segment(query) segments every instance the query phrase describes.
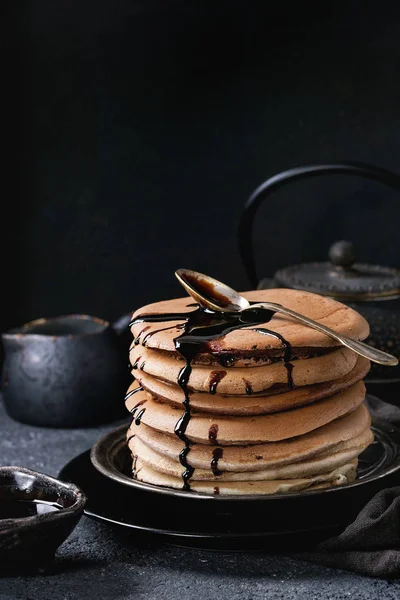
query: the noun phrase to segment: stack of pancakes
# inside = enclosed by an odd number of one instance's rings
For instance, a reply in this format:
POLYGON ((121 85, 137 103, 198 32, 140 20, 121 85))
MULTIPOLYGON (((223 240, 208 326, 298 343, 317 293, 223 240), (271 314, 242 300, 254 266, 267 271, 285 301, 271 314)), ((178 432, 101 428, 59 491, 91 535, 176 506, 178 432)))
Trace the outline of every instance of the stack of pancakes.
MULTIPOLYGON (((178 377, 186 363, 175 347, 175 339, 182 334, 182 320, 171 321, 171 313, 189 313, 196 309, 189 297, 151 304, 135 312, 131 328, 134 339, 129 353, 135 379, 126 396, 126 405, 134 418, 126 435, 133 459, 133 474, 136 479, 147 483, 181 489, 183 485, 180 455, 187 444, 186 462, 193 468, 188 484, 193 491, 218 494, 267 494, 340 485, 355 479, 359 454, 373 441, 368 410, 364 404, 365 388, 362 380, 369 371, 370 363, 325 335, 286 316, 276 314, 264 327, 280 336, 264 334, 260 324, 234 330, 212 341, 208 351, 201 351, 191 361, 192 369, 188 380, 190 415, 185 434, 188 444, 176 435, 176 427, 184 412, 185 393, 178 385, 178 377), (158 317, 158 322, 141 322, 140 315, 165 314, 167 318, 158 317), (288 363, 287 347, 292 348, 288 363)), ((274 289, 243 293, 249 301, 269 301, 282 304, 354 339, 363 340, 369 335, 369 327, 364 318, 354 310, 329 298, 296 290, 274 289)))

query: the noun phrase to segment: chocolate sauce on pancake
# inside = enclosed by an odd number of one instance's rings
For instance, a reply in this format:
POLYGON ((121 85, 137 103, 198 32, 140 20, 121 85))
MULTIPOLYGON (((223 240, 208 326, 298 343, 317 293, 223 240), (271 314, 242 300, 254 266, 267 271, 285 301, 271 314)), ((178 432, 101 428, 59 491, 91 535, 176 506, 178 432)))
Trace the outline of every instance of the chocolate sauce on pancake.
POLYGON ((213 457, 211 461, 211 469, 214 475, 217 476, 222 474, 222 472, 218 467, 218 461, 222 458, 223 454, 223 448, 221 447, 216 447, 213 451, 213 457))
POLYGON ((147 326, 143 328, 138 335, 134 340, 134 344, 137 345, 140 343, 140 339, 143 334, 150 329, 150 326, 147 326))
POLYGON ((236 360, 237 360, 235 356, 231 354, 221 354, 217 359, 219 364, 224 367, 231 367, 235 364, 236 360))
POLYGON ((127 393, 125 397, 125 401, 127 401, 131 396, 140 391, 143 391, 143 387, 142 386, 138 386, 140 387, 134 389, 127 393))
POLYGON ((135 419, 135 425, 139 426, 141 422, 142 417, 144 413, 146 410, 146 408, 144 408, 140 410, 135 419))
MULTIPOLYGON (((218 360, 220 359, 218 350, 213 350, 213 342, 223 337, 232 331, 253 325, 259 325, 269 322, 274 315, 274 311, 258 307, 254 309, 250 308, 240 312, 214 312, 197 306, 194 311, 179 313, 151 314, 142 314, 131 321, 130 326, 140 323, 159 323, 171 321, 183 321, 176 326, 184 331, 174 339, 175 350, 185 359, 185 364, 179 372, 177 383, 183 393, 184 398, 182 402, 184 411, 174 428, 175 433, 185 444, 179 456, 180 463, 184 468, 182 475, 184 491, 190 489, 189 481, 195 469, 189 464, 187 458, 191 448, 191 442, 185 434, 191 418, 190 395, 188 384, 192 368, 191 363, 198 354, 208 353, 218 360)), ((291 366, 289 362, 291 354, 291 346, 283 337, 276 333, 262 328, 254 331, 279 338, 284 348, 284 360, 288 373, 288 380, 291 387, 293 387, 293 382, 291 378, 291 366)), ((215 394, 217 384, 221 380, 220 371, 216 371, 218 376, 213 377, 210 383, 210 392, 215 394)), ((209 440, 216 444, 217 430, 215 434, 210 429, 209 440)), ((220 449, 213 458, 215 470, 218 463, 220 449)), ((202 290, 213 297, 215 290, 202 290)), ((134 362, 133 369, 137 368, 140 357, 134 362)), ((232 356, 224 359, 232 363, 232 356)), ((139 414, 135 421, 139 419, 139 414)), ((152 335, 158 332, 154 331, 152 335)))
POLYGON ((245 384, 245 390, 247 395, 252 395, 253 393, 253 389, 251 383, 245 379, 243 379, 243 380, 245 384))
POLYGON ((218 383, 227 375, 226 371, 213 371, 211 375, 210 383, 209 388, 210 394, 215 394, 217 390, 218 383))
POLYGON ((138 367, 139 361, 141 360, 141 356, 137 357, 137 358, 132 366, 133 369, 137 369, 138 367))
POLYGON ((218 430, 218 425, 216 424, 214 424, 210 426, 208 434, 208 438, 211 443, 215 445, 218 444, 217 438, 218 430))
POLYGON ((153 331, 152 331, 146 334, 141 343, 142 346, 146 346, 146 344, 149 338, 153 336, 153 335, 162 331, 165 331, 170 329, 174 327, 172 326, 164 328, 153 331))
POLYGON ((139 402, 129 411, 132 416, 134 416, 136 412, 139 407, 146 403, 147 400, 143 400, 139 402))
POLYGON ((294 386, 292 374, 293 366, 290 362, 292 355, 292 347, 290 343, 286 340, 280 334, 267 329, 261 328, 257 328, 253 330, 264 335, 270 335, 278 339, 281 343, 284 349, 284 354, 283 358, 285 367, 287 371, 289 389, 293 389, 294 386))

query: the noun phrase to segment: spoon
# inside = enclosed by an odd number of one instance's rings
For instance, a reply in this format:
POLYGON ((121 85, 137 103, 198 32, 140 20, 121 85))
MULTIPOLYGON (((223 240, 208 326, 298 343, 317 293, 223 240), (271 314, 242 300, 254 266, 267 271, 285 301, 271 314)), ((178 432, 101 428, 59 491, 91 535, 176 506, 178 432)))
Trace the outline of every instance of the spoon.
POLYGON ((228 286, 217 280, 195 271, 184 269, 178 269, 175 273, 178 280, 190 296, 194 298, 198 304, 205 308, 221 312, 242 312, 249 309, 262 308, 287 315, 305 324, 310 327, 323 333, 360 355, 376 363, 387 366, 396 366, 399 362, 397 358, 373 347, 363 342, 354 340, 327 327, 303 315, 276 303, 266 302, 252 304, 243 296, 228 286))

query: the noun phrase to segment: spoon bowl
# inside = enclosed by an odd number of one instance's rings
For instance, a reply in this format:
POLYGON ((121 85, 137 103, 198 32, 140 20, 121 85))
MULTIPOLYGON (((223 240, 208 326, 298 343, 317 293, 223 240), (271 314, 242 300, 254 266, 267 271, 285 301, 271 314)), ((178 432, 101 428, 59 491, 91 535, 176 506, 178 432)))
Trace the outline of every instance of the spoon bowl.
POLYGON ((191 296, 204 308, 220 312, 237 312, 250 307, 249 301, 240 294, 225 284, 211 277, 195 271, 186 269, 179 269, 174 273, 178 280, 187 292, 191 296))
POLYGON ((240 294, 225 284, 206 275, 188 269, 179 269, 175 273, 178 280, 184 288, 196 301, 202 307, 210 310, 222 312, 243 312, 247 310, 262 309, 286 315, 299 321, 308 326, 325 334, 356 353, 376 363, 386 366, 397 366, 399 362, 396 357, 373 347, 363 342, 352 339, 329 328, 303 315, 276 303, 266 302, 252 304, 240 294))

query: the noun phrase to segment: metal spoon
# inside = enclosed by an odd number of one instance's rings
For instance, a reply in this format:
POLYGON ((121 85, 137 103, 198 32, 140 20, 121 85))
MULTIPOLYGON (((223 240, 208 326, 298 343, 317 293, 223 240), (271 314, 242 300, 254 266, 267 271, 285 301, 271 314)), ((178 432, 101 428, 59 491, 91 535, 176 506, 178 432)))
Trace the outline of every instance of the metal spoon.
POLYGON ((312 328, 321 332, 338 341, 343 345, 360 355, 378 364, 389 366, 396 366, 399 362, 397 358, 362 342, 354 340, 279 304, 268 302, 250 304, 248 300, 227 285, 206 275, 188 269, 179 269, 175 273, 178 280, 187 292, 203 307, 214 311, 227 312, 239 312, 257 308, 262 308, 287 315, 303 323, 312 328))

